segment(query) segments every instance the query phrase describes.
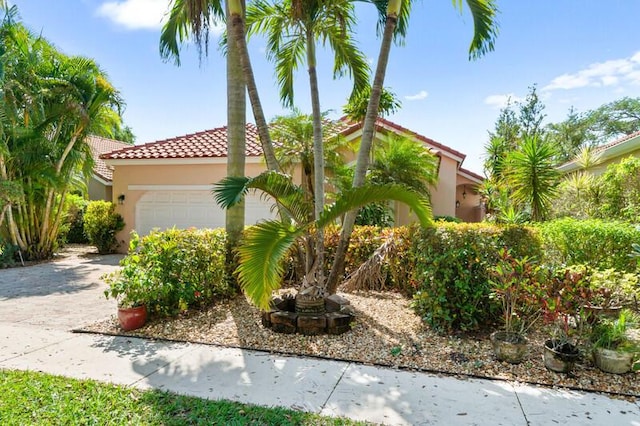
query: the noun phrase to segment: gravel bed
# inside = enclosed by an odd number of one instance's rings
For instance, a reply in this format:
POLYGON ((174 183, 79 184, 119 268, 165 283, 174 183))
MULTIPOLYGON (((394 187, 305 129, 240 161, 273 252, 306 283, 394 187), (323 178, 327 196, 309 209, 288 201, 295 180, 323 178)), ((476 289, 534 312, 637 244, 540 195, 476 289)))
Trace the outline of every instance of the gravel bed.
MULTIPOLYGON (((352 330, 342 335, 307 336, 278 334, 261 326, 259 311, 241 297, 220 303, 208 309, 189 313, 175 319, 152 321, 141 329, 126 334, 133 336, 212 344, 281 353, 312 356, 464 376, 500 379, 640 397, 640 376, 637 372, 623 375, 604 374, 593 366, 589 357, 585 356, 570 375, 554 373, 545 368, 542 359, 542 347, 547 334, 537 331, 529 334, 530 348, 529 358, 517 366, 495 360, 487 333, 479 333, 472 335, 442 336, 430 330, 411 309, 407 299, 395 293, 370 293, 340 294, 349 299, 356 312, 357 318, 352 330)), ((114 318, 87 326, 83 331, 112 334, 124 334, 114 318)))

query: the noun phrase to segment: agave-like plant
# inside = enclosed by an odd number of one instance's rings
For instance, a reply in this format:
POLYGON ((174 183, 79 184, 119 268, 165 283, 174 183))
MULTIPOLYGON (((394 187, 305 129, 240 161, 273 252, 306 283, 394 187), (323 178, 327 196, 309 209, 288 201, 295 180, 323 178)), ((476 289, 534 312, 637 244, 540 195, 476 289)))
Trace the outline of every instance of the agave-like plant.
POLYGON ((284 260, 299 242, 305 255, 305 275, 303 279, 303 290, 313 288, 312 294, 322 298, 326 292, 326 282, 318 282, 317 270, 325 266, 318 264, 315 254, 315 235, 317 231, 333 223, 347 212, 373 202, 393 200, 405 203, 411 208, 421 224, 426 227, 432 223, 431 207, 427 197, 403 186, 394 184, 378 185, 367 185, 349 190, 340 194, 333 204, 326 207, 318 219, 314 220, 314 206, 301 187, 293 183, 290 176, 272 171, 267 171, 255 177, 227 177, 215 185, 213 191, 217 203, 224 208, 228 208, 241 201, 249 190, 259 190, 273 198, 278 205, 284 217, 279 220, 265 220, 247 229, 237 250, 239 255, 238 282, 251 301, 261 309, 265 310, 269 308, 272 292, 280 288, 285 270, 284 260))

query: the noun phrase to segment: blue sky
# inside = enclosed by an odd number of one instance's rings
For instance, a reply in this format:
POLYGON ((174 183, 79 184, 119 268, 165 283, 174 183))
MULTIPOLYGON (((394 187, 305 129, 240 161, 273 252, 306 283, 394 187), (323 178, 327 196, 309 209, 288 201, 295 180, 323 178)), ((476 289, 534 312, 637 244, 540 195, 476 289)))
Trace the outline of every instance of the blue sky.
MULTIPOLYGON (((500 30, 495 51, 476 61, 468 62, 467 51, 472 33, 472 20, 468 14, 459 14, 448 0, 417 0, 415 4, 405 46, 393 46, 385 83, 401 99, 403 106, 390 120, 468 155, 463 167, 481 174, 483 147, 501 107, 509 96, 516 100, 525 96, 530 86, 536 83, 546 106, 547 121, 562 121, 571 105, 583 112, 624 96, 640 97, 640 38, 637 34, 640 0, 579 0, 498 1, 500 30)), ((108 74, 126 101, 125 122, 133 128, 138 144, 226 125, 225 62, 216 48, 218 35, 214 35, 208 58, 200 67, 195 47, 186 45, 180 67, 161 61, 158 51, 159 30, 169 0, 13 0, 19 9, 23 22, 34 31, 41 33, 67 54, 93 57, 108 74)), ((268 118, 288 112, 280 106, 272 66, 265 58, 263 41, 255 37, 249 45, 261 98, 268 118)), ((333 116, 338 117, 350 91, 350 81, 331 79, 331 57, 321 55, 319 71, 322 110, 334 110, 333 116)), ((357 41, 374 66, 378 51, 375 12, 364 5, 358 5, 357 41)), ((295 104, 305 112, 310 112, 306 73, 299 73, 295 104)))

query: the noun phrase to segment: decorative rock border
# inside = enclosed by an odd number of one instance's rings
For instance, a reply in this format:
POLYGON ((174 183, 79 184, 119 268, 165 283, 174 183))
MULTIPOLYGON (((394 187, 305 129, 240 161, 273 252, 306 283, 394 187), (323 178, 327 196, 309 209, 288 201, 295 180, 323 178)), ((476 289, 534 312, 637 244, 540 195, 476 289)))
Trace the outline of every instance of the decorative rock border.
POLYGON ((345 333, 351 329, 351 324, 355 318, 354 312, 348 300, 338 295, 332 295, 320 300, 304 300, 291 295, 286 295, 282 297, 275 297, 271 302, 272 309, 262 313, 262 323, 264 327, 269 328, 276 332, 290 334, 299 333, 305 335, 331 334, 335 335, 345 333))

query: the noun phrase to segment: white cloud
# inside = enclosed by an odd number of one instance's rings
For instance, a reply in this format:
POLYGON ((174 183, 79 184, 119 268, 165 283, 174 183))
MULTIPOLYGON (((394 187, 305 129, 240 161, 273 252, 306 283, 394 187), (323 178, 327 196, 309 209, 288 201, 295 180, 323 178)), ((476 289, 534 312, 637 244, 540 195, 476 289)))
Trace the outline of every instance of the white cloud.
POLYGON ((543 92, 547 92, 555 90, 568 90, 587 87, 617 86, 626 82, 637 84, 640 70, 640 52, 637 52, 629 58, 618 59, 595 63, 575 73, 567 73, 554 78, 548 85, 543 88, 543 92))
POLYGON ((97 11, 98 15, 106 17, 115 23, 129 29, 156 29, 162 27, 162 20, 168 8, 168 2, 165 0, 125 0, 121 1, 108 1, 100 5, 97 11))
POLYGON ((410 95, 404 96, 404 99, 409 100, 407 101, 422 100, 428 97, 428 92, 424 90, 421 90, 421 91, 413 95, 410 95))
POLYGON ((522 98, 518 97, 512 93, 507 94, 499 94, 487 96, 484 101, 484 103, 495 108, 505 108, 509 103, 514 104, 514 103, 522 101, 522 98))

